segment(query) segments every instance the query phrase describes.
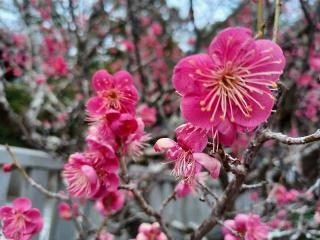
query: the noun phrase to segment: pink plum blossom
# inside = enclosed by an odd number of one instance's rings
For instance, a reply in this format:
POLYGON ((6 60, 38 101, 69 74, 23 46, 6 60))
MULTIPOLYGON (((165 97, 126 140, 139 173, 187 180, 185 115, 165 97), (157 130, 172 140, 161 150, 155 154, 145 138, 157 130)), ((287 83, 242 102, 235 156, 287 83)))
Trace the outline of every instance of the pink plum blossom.
POLYGON ((60 218, 61 218, 65 220, 69 220, 73 217, 77 217, 79 213, 78 210, 78 205, 75 203, 74 203, 71 208, 70 204, 66 203, 67 202, 63 202, 58 205, 58 210, 60 218))
MULTIPOLYGON (((267 239, 268 231, 268 227, 266 224, 262 223, 259 216, 254 214, 248 214, 250 215, 242 214, 241 213, 236 215, 236 217, 232 220, 225 220, 224 224, 241 235, 244 236, 244 239, 249 240, 265 240, 267 239)), ((236 236, 234 236, 232 232, 226 227, 223 228, 224 239, 227 240, 240 240, 240 238, 236 236)))
POLYGON ((119 71, 113 76, 105 70, 98 70, 94 75, 92 79, 92 86, 97 95, 89 99, 87 103, 86 108, 90 118, 93 120, 103 118, 106 113, 110 110, 114 110, 118 111, 122 113, 129 113, 134 115, 135 111, 135 107, 138 99, 138 93, 133 83, 132 76, 128 72, 124 71, 119 71))
POLYGON ((37 208, 32 208, 32 202, 27 198, 21 197, 16 199, 12 202, 12 206, 4 206, 0 208, 0 219, 2 222, 3 233, 6 238, 14 240, 28 240, 32 238, 32 237, 40 232, 43 226, 43 220, 40 212, 37 208))
POLYGON ((296 190, 292 189, 288 191, 283 185, 276 185, 272 191, 271 193, 274 198, 278 204, 282 205, 285 204, 295 201, 299 195, 299 192, 296 190))
POLYGON ((217 159, 213 158, 206 154, 202 152, 206 146, 208 141, 206 131, 202 129, 195 127, 192 124, 188 123, 182 125, 176 129, 176 134, 177 142, 174 141, 168 138, 162 138, 158 140, 154 146, 155 151, 166 151, 166 155, 168 159, 174 163, 173 175, 177 177, 191 181, 193 180, 196 174, 202 166, 207 170, 208 170, 213 179, 219 176, 221 164, 217 159))
POLYGON ((66 181, 69 193, 73 196, 88 198, 96 198, 100 197, 108 190, 116 190, 119 184, 119 179, 116 173, 118 168, 118 160, 107 156, 103 156, 98 150, 94 152, 77 153, 70 155, 68 162, 64 165, 63 175, 66 181))
POLYGON ((143 104, 139 106, 138 111, 143 121, 146 126, 151 126, 155 124, 157 120, 156 116, 157 114, 156 108, 154 107, 149 107, 145 104, 143 104))
POLYGON ((146 223, 142 223, 139 227, 139 232, 136 238, 136 240, 167 240, 167 239, 166 235, 162 232, 161 231, 159 223, 156 222, 152 224, 146 223))
POLYGON ((234 129, 233 124, 238 126, 243 129, 252 129, 266 120, 269 116, 273 107, 274 102, 274 98, 269 87, 275 87, 278 80, 283 71, 285 64, 285 59, 281 48, 273 42, 268 40, 255 40, 250 30, 242 27, 228 28, 219 33, 212 41, 208 50, 208 54, 200 54, 192 55, 182 59, 175 67, 173 77, 173 83, 174 87, 182 97, 181 104, 181 110, 184 117, 195 126, 207 129, 214 138, 217 133, 216 128, 223 123, 225 125, 221 129, 234 129))
POLYGON ((115 212, 119 210, 123 207, 125 200, 125 194, 121 191, 115 190, 117 191, 106 191, 103 197, 97 200, 95 206, 98 212, 104 216, 106 216, 115 212))
POLYGON ((97 240, 114 240, 114 235, 113 235, 110 233, 106 232, 103 230, 98 237, 97 240))

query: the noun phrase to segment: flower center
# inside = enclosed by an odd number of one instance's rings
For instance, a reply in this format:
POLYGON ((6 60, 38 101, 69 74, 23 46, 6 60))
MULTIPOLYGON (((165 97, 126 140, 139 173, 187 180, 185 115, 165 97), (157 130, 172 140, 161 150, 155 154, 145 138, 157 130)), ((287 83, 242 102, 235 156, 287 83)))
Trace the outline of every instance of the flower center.
POLYGON ((187 181, 192 181, 195 175, 196 165, 191 152, 190 151, 186 151, 182 149, 181 148, 179 154, 175 163, 174 170, 173 168, 172 173, 175 177, 184 179, 187 181))
POLYGON ((106 100, 106 103, 109 109, 110 108, 117 110, 120 110, 121 106, 120 100, 122 96, 121 92, 120 92, 116 89, 110 89, 104 93, 104 96, 106 100))

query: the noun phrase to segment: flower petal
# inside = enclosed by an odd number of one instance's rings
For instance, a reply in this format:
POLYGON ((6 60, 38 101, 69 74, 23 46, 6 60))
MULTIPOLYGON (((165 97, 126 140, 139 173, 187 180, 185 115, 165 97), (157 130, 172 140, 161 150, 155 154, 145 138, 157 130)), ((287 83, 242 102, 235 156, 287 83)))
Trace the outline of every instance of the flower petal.
POLYGON ((19 197, 21 198, 16 198, 12 203, 13 208, 19 211, 24 212, 30 209, 31 209, 32 205, 32 204, 30 200, 30 199, 23 197, 19 197))
POLYGON ((103 69, 104 70, 99 70, 96 72, 95 73, 92 78, 92 85, 93 89, 97 92, 102 91, 106 89, 110 88, 113 86, 114 80, 113 76, 103 69))
POLYGON ((89 99, 86 104, 86 109, 90 116, 91 117, 97 117, 102 115, 106 113, 107 111, 107 109, 105 105, 104 99, 101 97, 96 96, 89 99))
POLYGON ((178 144, 183 147, 183 148, 192 150, 194 152, 202 152, 203 150, 206 146, 208 142, 207 133, 207 131, 200 128, 194 127, 191 123, 187 123, 180 126, 176 129, 176 136, 178 144))
POLYGON ((0 219, 5 219, 9 217, 13 214, 13 210, 12 207, 8 206, 4 206, 0 208, 0 219))
POLYGON ((267 120, 271 113, 274 103, 274 99, 271 94, 270 90, 266 88, 262 94, 256 93, 254 92, 249 94, 256 101, 252 101, 252 100, 247 98, 247 102, 250 106, 252 110, 249 117, 244 116, 240 110, 238 109, 240 108, 235 108, 234 115, 235 122, 243 127, 249 127, 249 128, 258 126, 258 125, 267 120))
POLYGON ((181 103, 181 108, 182 114, 186 120, 193 124, 194 126, 209 130, 211 130, 212 127, 217 125, 221 120, 219 117, 221 114, 221 109, 219 105, 215 114, 216 117, 211 122, 210 119, 212 115, 212 112, 204 111, 202 111, 200 105, 200 101, 204 98, 198 95, 188 94, 182 98, 181 103))
POLYGON ((197 54, 181 59, 175 67, 173 77, 172 79, 174 88, 183 95, 189 93, 202 89, 202 81, 208 79, 208 77, 205 77, 196 73, 201 70, 203 72, 206 70, 210 71, 213 67, 213 62, 207 54, 197 54))
POLYGON ((193 156, 194 160, 201 164, 202 166, 208 170, 212 178, 216 179, 217 178, 218 178, 220 172, 221 164, 217 159, 211 157, 207 154, 203 153, 194 153, 193 156))
POLYGON ((176 146, 177 143, 171 139, 169 138, 161 138, 159 139, 158 139, 154 146, 154 150, 157 152, 161 152, 173 147, 176 146))
POLYGON ((254 40, 250 29, 242 27, 230 27, 218 33, 218 34, 212 41, 208 49, 209 55, 212 59, 215 64, 216 65, 225 67, 227 62, 234 63, 238 64, 238 61, 242 61, 242 60, 252 56, 250 50, 254 49, 255 45, 254 44, 254 40))

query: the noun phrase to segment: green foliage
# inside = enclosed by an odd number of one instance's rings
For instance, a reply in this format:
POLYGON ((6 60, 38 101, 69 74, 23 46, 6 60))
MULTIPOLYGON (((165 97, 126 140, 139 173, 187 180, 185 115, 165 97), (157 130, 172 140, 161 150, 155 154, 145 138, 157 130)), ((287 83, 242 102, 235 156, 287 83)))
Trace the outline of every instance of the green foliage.
POLYGON ((10 105, 15 112, 19 114, 20 113, 24 112, 27 110, 32 98, 31 97, 27 90, 27 86, 25 84, 21 83, 13 83, 7 85, 5 91, 7 99, 10 105))

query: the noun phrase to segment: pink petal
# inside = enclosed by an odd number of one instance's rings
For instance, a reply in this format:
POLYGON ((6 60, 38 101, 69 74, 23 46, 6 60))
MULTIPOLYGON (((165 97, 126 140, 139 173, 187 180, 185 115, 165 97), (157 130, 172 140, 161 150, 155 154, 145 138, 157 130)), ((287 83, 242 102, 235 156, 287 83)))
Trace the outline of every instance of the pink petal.
MULTIPOLYGON (((285 66, 286 62, 283 52, 279 45, 270 40, 257 40, 255 43, 257 52, 253 62, 246 67, 250 67, 250 73, 259 73, 260 75, 261 81, 278 81, 280 76, 282 73, 285 66), (259 61, 266 58, 268 59, 258 64, 255 63, 259 61), (265 76, 260 74, 265 73, 265 76)), ((250 81, 250 77, 249 77, 247 81, 250 81)), ((258 78, 255 76, 251 78, 258 78)))
POLYGON ((227 28, 220 32, 218 34, 212 41, 209 47, 208 51, 210 56, 215 64, 219 66, 225 66, 225 63, 229 62, 234 63, 245 58, 249 57, 248 52, 255 48, 253 36, 250 29, 241 27, 231 27, 227 28))
POLYGON ((257 93, 250 93, 251 97, 255 99, 257 101, 256 102, 260 103, 261 107, 256 103, 253 101, 249 99, 247 101, 251 107, 252 108, 251 117, 247 117, 243 115, 239 108, 235 108, 234 115, 235 122, 243 127, 255 127, 267 120, 271 113, 274 103, 274 99, 271 95, 271 91, 267 89, 263 89, 266 93, 261 94, 257 93))
POLYGON ((206 146, 208 142, 207 133, 207 131, 203 130, 204 129, 194 127, 192 124, 189 123, 179 126, 176 130, 177 143, 185 149, 190 149, 194 152, 202 152, 203 150, 206 146))
POLYGON ((177 185, 175 189, 177 197, 179 198, 183 198, 187 196, 191 191, 190 185, 184 182, 185 181, 180 181, 177 185))
POLYGON ((207 154, 203 153, 194 153, 193 156, 194 160, 201 164, 202 166, 208 170, 210 174, 214 179, 218 178, 220 172, 221 164, 217 159, 211 157, 207 154))
POLYGON ((169 138, 161 138, 158 140, 157 141, 154 146, 154 150, 157 152, 162 152, 171 148, 175 146, 176 146, 176 142, 169 138))
POLYGON ((31 201, 30 200, 30 199, 23 197, 19 197, 21 198, 16 198, 12 203, 13 208, 17 210, 18 211, 24 212, 30 209, 31 209, 32 205, 31 201))
POLYGON ((133 79, 131 75, 131 74, 126 71, 121 70, 121 71, 116 72, 114 75, 115 80, 116 84, 116 86, 124 87, 127 86, 132 86, 133 84, 133 79))
POLYGON ((184 95, 184 94, 191 93, 202 88, 202 83, 203 77, 196 73, 198 69, 199 70, 204 71, 213 69, 213 62, 207 54, 197 54, 184 58, 178 62, 174 69, 173 80, 172 78, 174 88, 180 93, 184 95), (195 81, 199 79, 201 81, 195 81))
POLYGON ((93 89, 97 92, 105 90, 110 88, 113 86, 114 80, 113 76, 110 74, 105 70, 99 70, 93 75, 92 80, 92 85, 93 89))
POLYGON ((0 208, 0 219, 5 219, 9 217, 13 214, 13 210, 12 207, 8 206, 4 206, 0 208))
POLYGON ((98 179, 96 172, 92 167, 87 165, 83 165, 82 167, 81 165, 81 170, 84 175, 86 176, 90 183, 95 183, 99 180, 98 179))
POLYGON ((107 112, 107 108, 106 108, 104 99, 101 97, 96 96, 89 99, 86 104, 86 109, 88 112, 90 116, 95 117, 100 116, 106 113, 107 112))

